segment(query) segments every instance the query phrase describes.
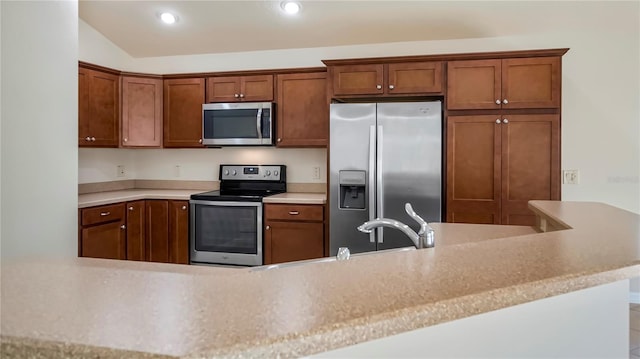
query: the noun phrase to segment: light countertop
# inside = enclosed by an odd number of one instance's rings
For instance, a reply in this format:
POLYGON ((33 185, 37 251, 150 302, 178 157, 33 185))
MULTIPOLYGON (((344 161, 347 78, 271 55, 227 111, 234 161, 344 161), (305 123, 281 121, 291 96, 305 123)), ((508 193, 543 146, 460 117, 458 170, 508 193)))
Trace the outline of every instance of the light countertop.
POLYGON ((58 357, 81 356, 124 357, 297 357, 309 355, 569 292, 637 276, 640 272, 640 215, 598 203, 534 201, 529 204, 536 213, 566 229, 544 233, 533 233, 532 228, 471 225, 434 225, 437 235, 436 248, 360 256, 348 260, 261 271, 91 259, 41 260, 2 263, 2 320, 1 325, 2 355, 58 357))
MULTIPOLYGON (((206 192, 202 190, 157 189, 130 189, 126 190, 110 191, 78 195, 78 208, 83 208, 129 201, 148 199, 189 200, 191 194, 206 192)), ((263 203, 307 204, 324 204, 326 201, 326 195, 322 193, 292 193, 289 192, 271 196, 263 198, 263 203)))

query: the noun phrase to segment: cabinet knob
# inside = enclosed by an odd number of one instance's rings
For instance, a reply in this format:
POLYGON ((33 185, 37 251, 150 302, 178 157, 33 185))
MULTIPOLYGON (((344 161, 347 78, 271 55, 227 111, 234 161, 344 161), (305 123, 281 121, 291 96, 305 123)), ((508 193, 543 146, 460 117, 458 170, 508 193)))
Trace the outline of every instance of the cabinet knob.
POLYGON ((126 224, 125 226, 124 224, 119 227, 122 229, 126 229, 126 224))
POLYGON ((266 230, 270 230, 270 226, 268 224, 265 228, 266 230))
POLYGON ((182 210, 186 210, 187 208, 184 204, 181 208, 182 210))
POLYGON ((283 139, 279 138, 278 137, 277 142, 282 142, 282 140, 283 139))
POLYGON ((239 96, 240 98, 244 98, 245 96, 245 95, 241 93, 239 96))
POLYGON ((505 118, 503 121, 504 124, 508 124, 509 123, 508 119, 505 118))
POLYGON ((235 99, 236 98, 239 98, 239 94, 234 94, 235 99))
POLYGON ((134 209, 133 205, 132 207, 131 205, 128 209, 130 210, 128 211, 133 211, 134 209))
POLYGON ((389 85, 388 89, 389 88, 391 90, 392 90, 396 87, 393 85, 389 85))
POLYGON ((496 104, 500 105, 501 103, 501 102, 499 99, 495 101, 496 103, 496 104))
POLYGON ((87 141, 91 141, 91 137, 86 137, 85 140, 87 141))
POLYGON ((505 99, 501 102, 504 104, 508 104, 509 103, 507 99, 505 99))
POLYGON ((91 137, 91 141, 96 141, 96 138, 95 137, 91 137))
POLYGON ((501 120, 500 119, 496 119, 495 123, 496 121, 496 124, 500 124, 501 122, 501 120))
POLYGON ((123 141, 126 142, 129 140, 126 138, 124 138, 123 141))
POLYGON ((382 85, 377 85, 376 88, 377 89, 379 90, 382 89, 382 85))
POLYGON ((202 138, 201 140, 200 138, 198 142, 201 144, 203 142, 202 138))

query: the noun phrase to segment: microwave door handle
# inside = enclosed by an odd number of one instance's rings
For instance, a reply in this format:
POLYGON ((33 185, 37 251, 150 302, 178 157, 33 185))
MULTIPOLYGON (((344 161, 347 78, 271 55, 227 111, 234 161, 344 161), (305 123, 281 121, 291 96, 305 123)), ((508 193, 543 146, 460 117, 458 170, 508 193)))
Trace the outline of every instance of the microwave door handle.
POLYGON ((257 112, 256 127, 257 125, 258 138, 261 139, 262 139, 262 123, 261 118, 262 120, 262 115, 263 109, 261 108, 259 108, 257 112))

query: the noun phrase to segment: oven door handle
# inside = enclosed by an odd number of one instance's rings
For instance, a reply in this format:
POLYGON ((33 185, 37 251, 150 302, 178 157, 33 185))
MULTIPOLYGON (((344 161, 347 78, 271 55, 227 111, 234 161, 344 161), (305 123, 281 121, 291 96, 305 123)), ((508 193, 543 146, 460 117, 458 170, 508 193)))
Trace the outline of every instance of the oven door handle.
POLYGON ((243 207, 262 207, 263 203, 261 202, 256 202, 250 201, 246 202, 242 201, 221 201, 199 200, 190 200, 190 204, 198 205, 213 206, 220 206, 243 207))
POLYGON ((262 139, 262 115, 263 109, 261 108, 259 108, 257 112, 256 125, 258 136, 259 139, 262 139))

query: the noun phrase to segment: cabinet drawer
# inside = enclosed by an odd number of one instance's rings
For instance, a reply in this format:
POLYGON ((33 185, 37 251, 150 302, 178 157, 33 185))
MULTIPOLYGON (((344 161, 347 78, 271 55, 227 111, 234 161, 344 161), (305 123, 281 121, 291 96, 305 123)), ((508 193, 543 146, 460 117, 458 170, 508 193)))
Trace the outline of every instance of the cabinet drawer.
POLYGON ((104 223, 124 219, 125 207, 124 203, 118 203, 120 204, 109 205, 82 209, 82 222, 81 220, 83 226, 92 225, 100 223, 104 223))
POLYGON ((280 204, 266 204, 264 209, 265 213, 265 218, 268 220, 283 220, 306 221, 323 221, 324 217, 324 208, 320 205, 302 205, 280 204))

